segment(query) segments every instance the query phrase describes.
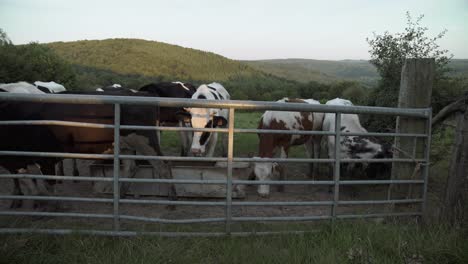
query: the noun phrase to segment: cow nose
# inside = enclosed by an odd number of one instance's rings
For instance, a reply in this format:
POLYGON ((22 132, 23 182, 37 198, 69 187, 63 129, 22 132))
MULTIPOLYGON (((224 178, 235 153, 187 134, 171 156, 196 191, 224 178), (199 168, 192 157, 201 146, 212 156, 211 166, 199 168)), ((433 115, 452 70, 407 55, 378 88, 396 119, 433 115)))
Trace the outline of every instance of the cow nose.
POLYGON ((201 149, 197 148, 191 148, 191 152, 194 154, 201 154, 201 149))

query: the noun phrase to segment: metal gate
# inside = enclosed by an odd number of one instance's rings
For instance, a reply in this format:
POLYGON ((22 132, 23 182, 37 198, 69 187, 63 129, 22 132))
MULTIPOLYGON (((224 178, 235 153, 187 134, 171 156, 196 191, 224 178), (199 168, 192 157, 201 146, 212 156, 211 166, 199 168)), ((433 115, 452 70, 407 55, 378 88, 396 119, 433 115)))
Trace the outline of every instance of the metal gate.
MULTIPOLYGON (((431 135, 431 109, 408 109, 360 106, 340 106, 228 100, 224 101, 212 100, 198 100, 169 98, 79 95, 61 95, 57 94, 37 95, 0 93, 0 102, 11 101, 81 104, 114 104, 115 115, 114 124, 110 125, 49 120, 34 121, 0 121, 0 130, 9 125, 27 124, 32 125, 54 125, 103 128, 114 128, 115 154, 92 154, 0 151, 0 157, 7 155, 75 158, 82 159, 113 159, 114 173, 113 178, 80 176, 67 176, 18 174, 2 174, 0 178, 7 179, 17 178, 22 179, 45 179, 69 181, 107 181, 113 183, 113 198, 92 198, 57 196, 27 196, 1 195, 0 200, 35 200, 104 203, 113 204, 113 212, 108 214, 97 213, 49 212, 0 210, 0 217, 13 216, 36 216, 99 219, 113 219, 113 229, 102 230, 96 229, 53 229, 2 227, 0 233, 23 233, 28 232, 54 234, 64 234, 79 232, 88 234, 119 235, 124 236, 142 234, 152 234, 164 236, 206 236, 264 234, 278 233, 283 231, 247 232, 234 232, 230 229, 233 223, 242 222, 299 221, 330 220, 356 218, 410 216, 420 216, 424 213, 427 197, 429 150, 431 135), (414 157, 386 159, 340 159, 340 155, 335 154, 335 158, 310 159, 306 158, 276 158, 268 159, 233 157, 234 133, 266 133, 316 135, 335 135, 335 153, 339 153, 339 139, 343 136, 408 137, 421 139, 425 141, 424 158, 418 160, 414 157), (383 133, 346 133, 337 128, 335 132, 317 131, 239 129, 234 127, 235 110, 261 110, 316 112, 336 113, 335 127, 340 128, 341 114, 370 114, 409 117, 424 120, 426 124, 426 132, 421 134, 383 133), (192 157, 124 155, 119 154, 120 129, 173 131, 177 130, 228 133, 228 157, 192 157), (164 107, 180 107, 219 108, 229 109, 229 124, 227 128, 208 128, 200 129, 156 126, 152 127, 120 125, 120 105, 150 105, 164 107), (119 159, 183 161, 227 161, 227 180, 189 180, 121 178, 119 174, 119 159), (232 166, 235 161, 244 162, 261 162, 330 163, 335 167, 333 179, 319 181, 315 180, 261 181, 232 180, 232 166), (188 184, 225 184, 227 190, 224 201, 181 201, 138 199, 121 199, 118 186, 123 182, 134 182, 188 184), (296 201, 292 202, 258 201, 233 201, 231 191, 235 184, 268 185, 318 185, 331 186, 333 190, 333 198, 326 201, 296 201), (340 164, 352 162, 418 162, 422 167, 421 178, 406 180, 397 179, 377 180, 340 180, 340 164), (190 205, 197 206, 225 206, 225 217, 189 219, 169 219, 128 215, 122 214, 120 208, 122 204, 190 205), (393 184, 420 186, 422 196, 414 199, 397 199, 346 201, 340 199, 340 187, 352 185, 391 185, 393 184), (330 206, 330 214, 324 215, 262 217, 232 216, 232 206, 330 206), (128 220, 155 223, 178 224, 213 223, 224 223, 224 232, 163 232, 124 230, 119 223, 123 220, 128 220), (385 205, 388 204, 419 204, 418 209, 402 212, 367 213, 357 214, 339 214, 337 208, 341 206, 358 205, 385 205)), ((296 233, 302 231, 288 231, 296 233)))

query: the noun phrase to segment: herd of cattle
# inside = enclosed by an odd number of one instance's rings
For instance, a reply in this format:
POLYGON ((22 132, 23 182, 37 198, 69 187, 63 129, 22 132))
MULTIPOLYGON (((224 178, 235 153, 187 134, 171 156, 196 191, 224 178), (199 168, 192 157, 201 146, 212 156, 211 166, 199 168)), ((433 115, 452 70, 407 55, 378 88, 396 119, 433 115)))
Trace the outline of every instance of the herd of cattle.
MULTIPOLYGON (((99 154, 112 149, 114 138, 113 130, 82 127, 47 125, 7 125, 0 128, 0 151, 7 151, 92 153, 99 154)), ((32 84, 21 82, 0 85, 0 92, 40 94, 47 93, 125 96, 163 97, 220 100, 231 100, 228 92, 220 83, 202 84, 197 88, 191 84, 179 82, 151 83, 136 90, 124 88, 117 84, 84 92, 68 91, 61 85, 54 82, 36 82, 32 84)), ((90 105, 55 103, 0 101, 0 121, 27 120, 52 120, 110 124, 114 123, 114 105, 90 105)), ((159 107, 153 106, 121 105, 121 124, 146 126, 165 125, 199 128, 211 128, 227 126, 228 118, 227 109, 207 108, 159 107)), ((335 113, 292 112, 282 111, 265 111, 259 123, 258 129, 317 131, 335 131, 335 113)), ((281 158, 287 158, 290 146, 304 145, 309 158, 319 158, 322 136, 316 135, 304 135, 260 133, 259 135, 258 158, 272 158, 279 150, 281 158)), ((392 154, 388 145, 378 143, 374 138, 362 136, 342 136, 340 150, 341 158, 365 159, 380 158, 390 158, 392 154)), ((218 139, 217 133, 203 132, 179 132, 181 140, 181 156, 213 156, 218 139)), ((25 173, 33 165, 40 169, 43 174, 52 175, 56 173, 56 164, 64 158, 52 158, 10 155, 0 157, 0 165, 13 173, 25 173)), ((281 174, 281 167, 272 162, 263 161, 252 164, 256 180, 270 180, 281 174)), ((160 134, 149 130, 122 130, 121 135, 125 136, 133 133, 146 137, 157 155, 163 155, 160 146, 160 134)), ((340 130, 346 132, 367 132, 360 124, 358 115, 353 114, 342 114, 340 130)), ((388 171, 383 164, 374 163, 348 163, 347 172, 355 171, 356 164, 361 168, 360 173, 366 173, 374 176, 381 172, 388 171)), ((335 158, 335 136, 326 136, 328 157, 335 158)), ((277 102, 290 103, 321 104, 317 100, 309 99, 295 99, 283 98, 277 102)), ((349 100, 337 98, 326 102, 327 105, 353 105, 349 100)), ((257 191, 260 196, 269 196, 269 185, 259 185, 257 191)), ((15 194, 26 194, 19 180, 15 179, 15 194)), ((310 176, 318 174, 318 167, 311 164, 310 176)), ((223 140, 221 145, 225 154, 227 141, 223 140)), ((14 207, 21 206, 13 203, 14 207)))

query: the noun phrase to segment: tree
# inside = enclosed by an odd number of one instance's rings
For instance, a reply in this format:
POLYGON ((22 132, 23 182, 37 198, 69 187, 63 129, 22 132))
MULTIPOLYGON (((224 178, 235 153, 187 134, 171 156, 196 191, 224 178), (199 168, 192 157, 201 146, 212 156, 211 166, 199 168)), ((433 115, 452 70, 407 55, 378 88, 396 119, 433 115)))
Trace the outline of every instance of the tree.
POLYGON ((371 62, 377 69, 384 83, 389 84, 394 86, 398 86, 400 82, 400 76, 402 67, 406 58, 435 58, 438 77, 435 78, 441 78, 448 69, 447 64, 454 55, 448 55, 448 50, 441 49, 436 41, 444 37, 447 31, 445 29, 434 37, 425 36, 428 28, 420 25, 421 21, 425 15, 420 15, 414 22, 409 12, 406 13, 407 25, 404 32, 396 33, 393 35, 387 32, 382 35, 378 35, 374 34, 373 38, 366 39, 370 47, 371 62))
MULTIPOLYGON (((373 106, 383 106, 394 107, 397 105, 401 74, 402 67, 406 58, 425 58, 430 57, 435 58, 436 64, 436 73, 433 90, 434 95, 439 94, 441 83, 445 78, 445 73, 449 70, 447 66, 453 55, 449 55, 448 50, 442 49, 436 42, 444 37, 447 31, 446 29, 433 37, 427 37, 428 28, 421 25, 420 24, 424 16, 420 15, 415 21, 407 11, 406 16, 407 24, 403 32, 392 34, 385 32, 381 35, 374 34, 372 38, 366 39, 370 47, 371 63, 376 67, 378 72, 381 77, 378 86, 369 93, 367 104, 373 106)), ((366 125, 372 130, 378 131, 393 130, 394 118, 390 117, 369 118, 366 125)), ((433 100, 438 100, 437 96, 433 96, 433 100)))
POLYGON ((8 36, 7 36, 6 32, 4 32, 0 27, 0 46, 12 45, 12 43, 8 36))
POLYGON ((37 81, 54 81, 62 84, 69 89, 75 88, 76 78, 74 72, 70 65, 58 56, 53 50, 46 46, 36 43, 31 43, 24 45, 13 45, 5 32, 0 29, 0 82, 7 83, 22 81, 32 82, 37 81))

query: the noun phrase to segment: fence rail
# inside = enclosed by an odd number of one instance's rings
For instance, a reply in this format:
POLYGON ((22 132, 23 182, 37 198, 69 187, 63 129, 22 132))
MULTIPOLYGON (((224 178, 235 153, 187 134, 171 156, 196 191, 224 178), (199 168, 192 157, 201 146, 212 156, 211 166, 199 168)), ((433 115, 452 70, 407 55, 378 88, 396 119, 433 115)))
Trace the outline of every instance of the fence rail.
MULTIPOLYGON (((112 182, 113 188, 112 198, 51 196, 34 196, 0 195, 0 200, 26 200, 63 201, 89 203, 106 203, 114 205, 111 214, 48 212, 0 211, 0 216, 38 216, 84 218, 113 219, 113 230, 78 230, 84 233, 106 235, 120 235, 155 234, 165 236, 192 236, 247 235, 251 232, 232 232, 231 227, 233 222, 305 221, 379 217, 422 216, 426 205, 428 175, 431 109, 409 109, 380 107, 313 105, 307 104, 224 100, 198 100, 169 98, 80 95, 60 95, 56 94, 38 95, 0 93, 0 101, 13 102, 22 101, 48 103, 92 104, 114 104, 114 124, 104 124, 49 120, 0 121, 0 127, 15 125, 45 125, 83 127, 106 129, 114 129, 115 154, 98 154, 10 151, 0 150, 0 156, 26 156, 113 160, 114 177, 66 176, 22 174, 0 174, 0 179, 36 179, 51 180, 112 182), (260 133, 335 136, 335 154, 340 153, 340 138, 344 136, 413 137, 426 141, 423 159, 410 158, 374 159, 342 159, 339 154, 332 158, 315 159, 305 158, 249 158, 233 157, 234 133, 260 133), (349 133, 336 128, 336 132, 314 131, 244 129, 234 128, 235 110, 260 110, 322 112, 335 113, 335 127, 341 127, 341 114, 363 114, 394 115, 424 119, 427 124, 425 134, 415 133, 349 133), (119 145, 120 131, 125 129, 134 130, 185 131, 219 132, 228 134, 228 154, 227 158, 217 157, 188 157, 164 156, 121 155, 119 145), (229 109, 229 124, 227 128, 205 128, 199 129, 183 127, 142 126, 120 125, 121 105, 150 105, 164 107, 192 107, 225 108, 229 109), (227 162, 226 180, 139 179, 120 177, 119 161, 123 159, 144 160, 188 161, 218 161, 227 162), (323 181, 308 180, 258 181, 233 180, 233 162, 265 162, 328 163, 334 166, 333 180, 323 181), (119 186, 121 182, 132 183, 206 184, 217 184, 226 186, 225 201, 175 201, 156 199, 120 199, 119 186), (232 201, 232 187, 237 184, 267 185, 320 185, 333 187, 333 199, 324 201, 232 201), (400 180, 340 180, 340 164, 357 162, 417 162, 423 165, 422 179, 400 180), (171 219, 126 215, 121 213, 120 204, 141 204, 195 206, 218 206, 226 208, 224 217, 191 219, 171 219), (352 185, 391 185, 394 184, 421 185, 423 197, 406 199, 368 200, 340 200, 340 187, 352 185), (233 216, 232 206, 331 206, 331 213, 326 215, 258 217, 254 216, 233 216), (141 221, 145 222, 179 224, 206 223, 225 223, 225 232, 152 232, 122 231, 120 225, 121 220, 141 221), (384 205, 386 204, 421 204, 420 210, 413 212, 394 212, 366 214, 338 214, 338 206, 369 205, 384 205)), ((76 230, 62 229, 0 228, 0 233, 30 233, 67 234, 76 230)), ((270 234, 279 232, 252 232, 256 234, 270 234)), ((291 231, 299 234, 304 231, 291 231)))

